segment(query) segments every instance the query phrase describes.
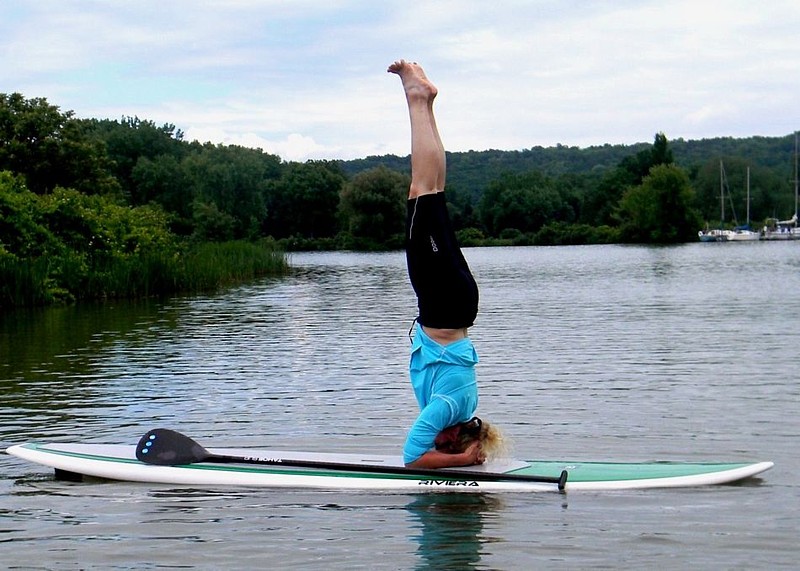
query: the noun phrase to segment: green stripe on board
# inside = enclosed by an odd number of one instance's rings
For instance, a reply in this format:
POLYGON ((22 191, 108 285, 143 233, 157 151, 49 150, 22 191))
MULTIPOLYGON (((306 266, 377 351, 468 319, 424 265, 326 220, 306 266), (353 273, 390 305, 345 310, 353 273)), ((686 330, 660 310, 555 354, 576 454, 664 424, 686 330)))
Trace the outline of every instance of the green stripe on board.
POLYGON ((569 474, 569 482, 593 482, 642 480, 712 474, 740 468, 751 465, 751 463, 683 463, 662 462, 644 463, 619 463, 581 462, 575 463, 551 461, 544 462, 530 462, 528 467, 514 471, 515 474, 536 474, 544 476, 557 475, 563 470, 567 470, 569 474))

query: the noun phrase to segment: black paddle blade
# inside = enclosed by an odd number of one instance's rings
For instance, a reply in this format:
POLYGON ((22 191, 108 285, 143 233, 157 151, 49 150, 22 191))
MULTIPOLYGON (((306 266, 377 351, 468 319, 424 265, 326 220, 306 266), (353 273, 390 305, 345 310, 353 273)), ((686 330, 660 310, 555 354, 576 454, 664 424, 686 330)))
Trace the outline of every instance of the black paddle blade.
POLYGON ((153 429, 146 433, 139 441, 136 448, 136 458, 145 463, 166 466, 190 464, 204 461, 211 457, 210 453, 199 444, 189 437, 175 431, 167 429, 153 429))

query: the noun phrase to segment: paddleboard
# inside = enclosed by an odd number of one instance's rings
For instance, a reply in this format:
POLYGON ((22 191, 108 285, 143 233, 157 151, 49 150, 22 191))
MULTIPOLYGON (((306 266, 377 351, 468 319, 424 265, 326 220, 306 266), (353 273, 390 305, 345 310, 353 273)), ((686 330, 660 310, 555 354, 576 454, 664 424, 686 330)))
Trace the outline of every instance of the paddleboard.
POLYGON ((387 468, 385 472, 361 472, 356 469, 302 468, 279 464, 271 465, 199 463, 176 466, 162 466, 143 463, 136 459, 136 447, 131 445, 73 444, 66 443, 44 444, 29 443, 8 447, 9 454, 56 470, 56 476, 79 480, 82 476, 122 481, 195 486, 240 486, 364 490, 462 491, 485 492, 516 491, 520 492, 553 491, 559 488, 551 483, 500 479, 505 475, 558 478, 564 469, 569 473, 564 491, 599 490, 615 490, 701 486, 730 483, 752 477, 773 467, 773 462, 695 463, 666 462, 628 463, 502 460, 457 470, 458 476, 448 475, 448 469, 438 470, 436 476, 415 474, 405 469, 399 456, 320 453, 240 448, 208 448, 209 452, 220 455, 266 458, 280 458, 289 463, 294 460, 305 462, 358 465, 387 468))

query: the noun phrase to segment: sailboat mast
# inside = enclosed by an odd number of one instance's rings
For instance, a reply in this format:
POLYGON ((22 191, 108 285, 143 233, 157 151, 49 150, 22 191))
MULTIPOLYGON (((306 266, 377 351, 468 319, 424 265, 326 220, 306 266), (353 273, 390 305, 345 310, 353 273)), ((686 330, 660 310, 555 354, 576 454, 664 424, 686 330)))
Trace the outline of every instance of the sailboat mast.
POLYGON ((798 186, 799 182, 798 177, 798 133, 796 130, 795 135, 795 170, 794 174, 795 196, 795 218, 798 214, 798 186))
POLYGON ((724 197, 724 171, 723 162, 724 161, 720 160, 720 191, 721 209, 720 228, 722 228, 724 223, 725 216, 724 197))
POLYGON ((747 210, 746 219, 747 229, 749 229, 750 219, 750 168, 748 165, 746 175, 747 181, 746 179, 747 199, 747 210))

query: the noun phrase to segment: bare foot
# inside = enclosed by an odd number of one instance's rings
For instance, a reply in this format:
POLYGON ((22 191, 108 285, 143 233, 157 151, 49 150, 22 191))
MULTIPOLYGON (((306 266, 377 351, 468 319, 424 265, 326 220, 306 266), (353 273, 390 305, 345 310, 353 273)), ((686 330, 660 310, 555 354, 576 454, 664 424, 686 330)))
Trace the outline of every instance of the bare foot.
POLYGON ((435 98, 438 92, 437 88, 427 78, 422 68, 415 62, 411 63, 401 59, 395 62, 388 67, 387 71, 399 75, 401 79, 407 98, 413 98, 418 97, 426 100, 431 101, 435 98))

